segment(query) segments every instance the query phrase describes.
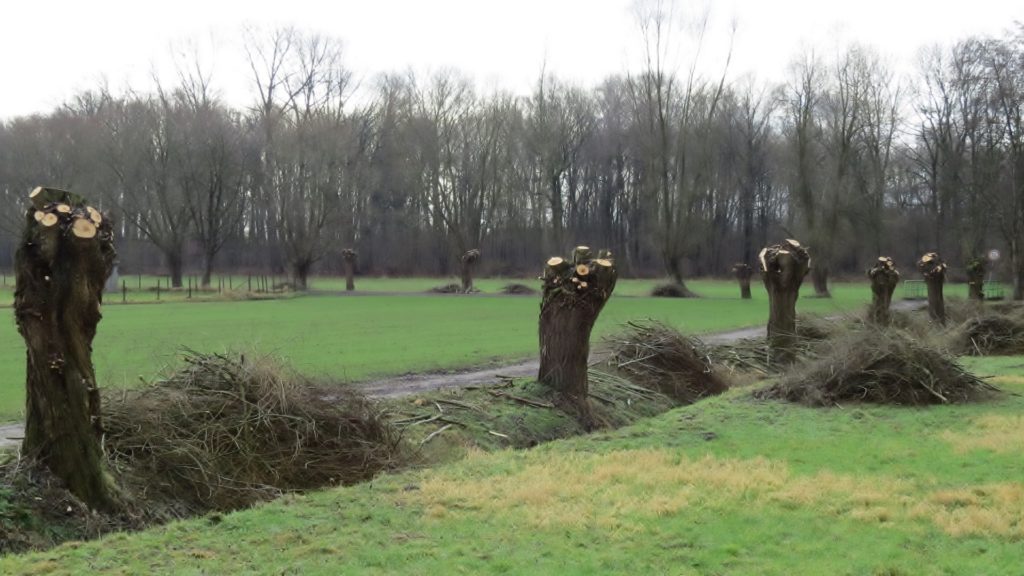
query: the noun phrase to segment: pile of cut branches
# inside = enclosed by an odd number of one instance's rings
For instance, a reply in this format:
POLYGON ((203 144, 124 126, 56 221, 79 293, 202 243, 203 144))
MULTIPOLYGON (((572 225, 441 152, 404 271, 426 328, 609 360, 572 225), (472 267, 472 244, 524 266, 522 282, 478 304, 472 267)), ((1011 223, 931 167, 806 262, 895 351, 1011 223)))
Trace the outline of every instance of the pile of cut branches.
POLYGON ((502 292, 507 295, 529 295, 536 294, 537 290, 524 284, 518 283, 509 283, 502 288, 502 292))
POLYGON ((357 392, 338 386, 327 391, 268 357, 253 357, 185 352, 183 368, 143 389, 114 394, 105 399, 105 447, 112 463, 129 484, 162 494, 167 500, 179 502, 185 511, 235 509, 291 491, 363 480, 396 464, 401 439, 379 408, 357 392))
POLYGON ((963 352, 973 355, 1009 355, 1024 354, 1024 319, 1014 315, 989 313, 980 315, 967 320, 958 330, 959 347, 963 352))
POLYGON ((428 290, 429 293, 448 294, 459 294, 463 293, 463 289, 461 285, 456 283, 452 283, 434 287, 428 290))
POLYGON ((813 406, 828 406, 846 402, 862 402, 901 405, 917 405, 963 403, 979 399, 997 391, 995 387, 968 372, 950 355, 901 330, 867 328, 853 331, 844 337, 835 340, 814 359, 786 374, 779 382, 754 394, 761 398, 778 398, 813 406))
POLYGON ((698 296, 683 285, 673 283, 660 285, 651 290, 651 296, 657 297, 680 298, 694 298, 698 296))
POLYGON ((691 403, 708 396, 720 394, 728 389, 728 383, 714 368, 703 344, 699 340, 685 336, 676 330, 657 321, 628 322, 621 332, 606 339, 612 350, 609 365, 635 383, 648 387, 682 403, 691 403))

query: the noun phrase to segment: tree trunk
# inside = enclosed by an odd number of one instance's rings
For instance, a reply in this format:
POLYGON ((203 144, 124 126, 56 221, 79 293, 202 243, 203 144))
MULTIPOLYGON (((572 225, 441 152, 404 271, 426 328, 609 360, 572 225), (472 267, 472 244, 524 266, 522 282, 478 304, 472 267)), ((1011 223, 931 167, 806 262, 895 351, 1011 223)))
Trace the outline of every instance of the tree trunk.
POLYGON ((812 281, 816 296, 826 298, 830 298, 831 296, 828 286, 828 281, 829 269, 822 263, 811 269, 812 281))
POLYGON ((201 283, 202 288, 206 289, 211 287, 212 271, 214 265, 214 261, 216 253, 207 253, 204 258, 204 268, 201 283))
POLYGON ((472 249, 467 251, 460 257, 461 265, 461 272, 462 292, 469 293, 475 291, 473 283, 473 270, 481 255, 479 249, 472 249))
POLYGON ((355 264, 357 257, 357 253, 352 249, 343 249, 342 254, 344 261, 346 284, 346 291, 355 291, 354 274, 355 264))
POLYGON ((293 263, 292 266, 292 270, 293 286, 296 291, 305 291, 308 287, 308 276, 312 266, 312 262, 308 260, 304 259, 293 263))
POLYGON ((591 330, 599 314, 614 290, 617 274, 610 253, 603 252, 599 258, 593 259, 589 247, 576 247, 572 260, 555 257, 548 259, 543 278, 543 293, 539 323, 540 365, 538 381, 553 391, 557 403, 570 412, 574 413, 586 428, 593 428, 595 424, 588 400, 588 380, 587 373, 591 330))
POLYGON ((745 263, 738 263, 733 266, 733 270, 740 286, 741 299, 751 299, 750 280, 752 276, 752 271, 749 265, 745 263))
POLYGON ((796 312, 795 308, 802 282, 809 270, 810 256, 806 249, 795 240, 789 239, 785 243, 764 248, 759 255, 763 281, 769 296, 770 315, 767 330, 769 346, 771 353, 771 363, 783 364, 792 362, 795 358, 797 349, 796 320, 796 312))
POLYGON ((892 296, 899 281, 900 276, 891 257, 879 257, 876 265, 869 270, 867 274, 871 281, 872 296, 872 302, 869 309, 868 320, 879 326, 887 326, 891 324, 891 313, 890 309, 892 296))
POLYGON ((684 298, 694 298, 698 295, 689 290, 685 283, 683 276, 681 258, 673 256, 665 257, 669 275, 673 282, 680 290, 684 298))
POLYGON ((1024 300, 1024 255, 1017 253, 1012 259, 1013 271, 1013 300, 1024 300))
POLYGON ((927 290, 929 316, 935 322, 944 325, 946 321, 943 294, 943 285, 945 280, 946 266, 937 253, 928 253, 921 257, 916 265, 924 277, 927 290))
POLYGON ((28 209, 21 242, 16 253, 15 313, 19 331, 27 345, 26 422, 23 454, 38 459, 65 483, 70 492, 94 509, 113 509, 119 506, 118 490, 104 466, 101 445, 102 427, 99 392, 91 359, 92 343, 101 314, 100 307, 105 281, 111 272, 116 255, 109 222, 77 195, 54 189, 37 188, 30 196, 35 207, 28 209))
POLYGON ((182 288, 183 284, 183 259, 180 251, 166 251, 165 255, 171 278, 171 287, 176 288, 182 288))
POLYGON ((984 301, 984 282, 987 271, 987 260, 982 257, 976 257, 969 260, 966 267, 968 282, 968 295, 969 299, 980 303, 984 301))

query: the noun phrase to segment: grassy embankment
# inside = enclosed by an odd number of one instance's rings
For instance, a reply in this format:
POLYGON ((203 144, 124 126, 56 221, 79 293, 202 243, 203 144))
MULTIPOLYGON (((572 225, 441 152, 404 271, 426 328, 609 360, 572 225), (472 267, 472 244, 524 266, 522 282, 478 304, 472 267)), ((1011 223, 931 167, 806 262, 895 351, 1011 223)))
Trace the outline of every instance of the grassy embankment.
MULTIPOLYGON (((94 347, 94 358, 101 387, 126 387, 154 377, 184 345, 197 351, 252 350, 278 354, 304 374, 347 380, 480 365, 537 355, 538 297, 471 297, 412 294, 395 296, 302 297, 263 301, 180 302, 136 306, 106 305, 94 347)), ((597 335, 606 334, 624 321, 642 318, 656 318, 693 334, 761 324, 767 316, 766 294, 755 289, 754 300, 740 300, 733 282, 697 281, 692 286, 706 298, 688 300, 651 298, 611 298, 596 327, 597 335)), ((15 329, 12 310, 0 310, 9 329, 0 331, 0 422, 18 419, 24 403, 24 346, 15 329)), ((857 309, 870 298, 865 284, 837 284, 832 299, 803 298, 799 303, 800 312, 826 314, 857 309)), ((398 279, 378 282, 376 290, 396 292, 415 283, 437 284, 437 279, 398 279)), ((649 281, 623 280, 616 294, 642 293, 649 281)))
MULTIPOLYGON (((95 542, 65 545, 49 552, 0 559, 0 571, 7 573, 183 573, 419 574, 443 572, 529 574, 1014 574, 1024 562, 1024 489, 1019 472, 1024 449, 1023 398, 1011 394, 980 404, 919 409, 849 405, 843 408, 817 409, 750 398, 749 390, 737 389, 723 396, 678 409, 619 430, 550 443, 533 450, 478 453, 448 466, 382 477, 371 483, 287 498, 249 511, 176 523, 134 535, 114 535, 95 542)), ((1024 393, 1024 357, 965 360, 976 373, 997 374, 994 382, 1010 392, 1024 393)))

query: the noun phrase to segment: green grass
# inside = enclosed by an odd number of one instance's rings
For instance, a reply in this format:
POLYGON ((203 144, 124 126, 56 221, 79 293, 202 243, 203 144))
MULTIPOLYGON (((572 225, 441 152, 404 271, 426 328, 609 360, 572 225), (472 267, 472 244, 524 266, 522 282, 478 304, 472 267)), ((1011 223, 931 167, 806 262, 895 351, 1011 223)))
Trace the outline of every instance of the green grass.
MULTIPOLYGON (((472 366, 537 355, 538 297, 435 296, 411 294, 395 296, 301 297, 262 301, 164 303, 157 305, 105 305, 94 347, 94 361, 101 387, 133 386, 156 375, 185 346, 199 351, 250 350, 280 354, 300 371, 337 380, 358 380, 378 376, 472 366)), ((612 298, 599 319, 595 335, 605 335, 626 320, 649 317, 659 319, 688 332, 699 333, 761 324, 767 317, 766 295, 755 292, 755 299, 744 301, 734 296, 702 299, 612 298)), ((24 403, 24 345, 15 328, 11 309, 2 310, 8 329, 0 331, 0 421, 18 419, 24 403)), ((805 313, 829 313, 856 308, 868 300, 869 289, 863 284, 837 285, 834 299, 804 298, 798 308, 805 313)), ((703 282, 708 293, 728 293, 729 283, 703 282)))
MULTIPOLYGON (((477 453, 452 465, 382 477, 370 483, 287 498, 248 511, 180 522, 136 534, 117 534, 95 542, 67 544, 49 552, 0 559, 2 573, 351 574, 998 574, 1015 573, 1024 562, 1024 487, 1019 474, 1024 445, 1021 423, 1024 398, 1012 394, 981 404, 920 409, 850 405, 840 409, 818 409, 751 399, 746 389, 642 421, 631 427, 547 444, 533 450, 477 453)), ((976 372, 1001 375, 995 382, 1012 392, 1024 393, 1024 357, 968 360, 976 372)))

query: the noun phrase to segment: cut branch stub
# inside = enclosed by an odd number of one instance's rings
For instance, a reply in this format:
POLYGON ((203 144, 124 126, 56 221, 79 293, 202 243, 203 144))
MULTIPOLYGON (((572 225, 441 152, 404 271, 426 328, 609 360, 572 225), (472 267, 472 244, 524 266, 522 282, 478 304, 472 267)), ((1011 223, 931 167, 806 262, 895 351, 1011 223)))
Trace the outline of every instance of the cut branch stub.
POLYGON ((26 424, 23 453, 38 460, 64 481, 70 491, 92 508, 115 508, 119 500, 116 488, 104 468, 100 440, 102 429, 99 394, 91 358, 91 347, 99 320, 102 291, 116 256, 109 223, 95 224, 80 196, 50 188, 36 188, 30 196, 31 206, 26 212, 22 238, 15 256, 16 273, 15 314, 19 331, 27 345, 26 424))
POLYGON ((876 324, 884 326, 891 324, 891 313, 890 309, 892 295, 899 282, 900 276, 891 257, 878 257, 876 264, 866 272, 871 281, 872 297, 872 302, 869 309, 869 320, 876 324))
POLYGON ((586 246, 577 246, 573 251, 573 256, 572 261, 575 266, 589 261, 592 257, 592 252, 590 248, 586 246))
POLYGON ((947 269, 946 265, 937 253, 932 252, 923 255, 917 263, 917 268, 924 278, 927 290, 929 315, 932 320, 941 324, 945 324, 946 318, 944 305, 943 288, 947 269))
POLYGON ((795 304, 798 298, 801 284, 810 269, 810 253, 798 241, 790 239, 781 244, 765 247, 759 254, 763 282, 768 293, 770 309, 769 320, 767 329, 769 345, 773 355, 773 361, 784 363, 792 361, 795 357, 797 345, 795 304))
MULTIPOLYGON (((589 249, 584 252, 577 249, 574 253, 572 262, 558 256, 548 259, 542 276, 543 288, 539 326, 540 352, 540 365, 538 381, 549 388, 559 405, 576 415, 586 427, 592 427, 594 423, 587 398, 588 392, 587 368, 590 335, 596 319, 613 292, 617 279, 617 271, 611 257, 589 259, 589 249), (586 253, 588 260, 579 260, 586 253)), ((606 257, 610 253, 599 253, 606 257)))

